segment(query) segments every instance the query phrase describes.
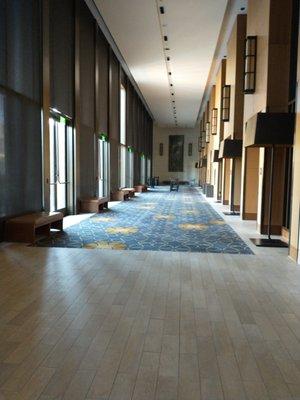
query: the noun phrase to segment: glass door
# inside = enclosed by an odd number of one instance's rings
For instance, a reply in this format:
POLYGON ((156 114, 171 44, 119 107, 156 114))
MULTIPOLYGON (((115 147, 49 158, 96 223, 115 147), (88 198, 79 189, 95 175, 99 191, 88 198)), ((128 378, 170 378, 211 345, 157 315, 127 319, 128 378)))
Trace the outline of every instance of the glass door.
POLYGON ((49 123, 50 133, 50 211, 60 211, 64 213, 64 215, 73 213, 74 201, 74 147, 73 130, 70 121, 63 117, 52 112, 49 123))
POLYGON ((120 145, 119 150, 119 172, 120 170, 119 179, 119 184, 120 188, 124 188, 126 185, 126 156, 127 150, 126 146, 122 145, 120 145))
POLYGON ((140 169, 141 167, 140 174, 140 178, 141 184, 145 185, 146 181, 145 183, 146 177, 146 161, 145 156, 142 155, 140 161, 140 169))
POLYGON ((151 185, 150 184, 151 174, 151 159, 149 158, 147 158, 147 184, 151 185))
POLYGON ((127 149, 127 158, 126 177, 126 187, 130 187, 129 188, 133 187, 134 173, 134 153, 129 149, 127 149))
POLYGON ((98 189, 99 197, 107 197, 109 192, 109 144, 107 141, 99 139, 98 142, 98 189))

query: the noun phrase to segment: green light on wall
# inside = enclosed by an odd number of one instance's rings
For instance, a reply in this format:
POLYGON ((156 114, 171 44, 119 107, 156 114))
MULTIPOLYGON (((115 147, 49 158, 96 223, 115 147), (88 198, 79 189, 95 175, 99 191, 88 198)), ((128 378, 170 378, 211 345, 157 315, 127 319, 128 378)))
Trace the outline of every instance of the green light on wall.
POLYGON ((65 117, 61 116, 60 117, 60 123, 66 125, 67 120, 66 119, 65 117))
POLYGON ((140 155, 141 158, 145 158, 145 154, 142 152, 140 155))
POLYGON ((133 153, 134 152, 134 148, 132 146, 128 146, 128 152, 133 153))
POLYGON ((98 137, 100 138, 98 139, 106 142, 108 141, 108 136, 105 132, 100 132, 102 133, 99 133, 98 137))

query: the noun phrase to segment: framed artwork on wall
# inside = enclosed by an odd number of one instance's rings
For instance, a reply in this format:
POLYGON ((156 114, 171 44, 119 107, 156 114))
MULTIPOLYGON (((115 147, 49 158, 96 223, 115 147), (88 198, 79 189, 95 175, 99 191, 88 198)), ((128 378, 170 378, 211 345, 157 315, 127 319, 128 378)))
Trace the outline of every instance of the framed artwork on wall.
POLYGON ((183 172, 184 149, 184 135, 170 135, 169 138, 169 172, 183 172))

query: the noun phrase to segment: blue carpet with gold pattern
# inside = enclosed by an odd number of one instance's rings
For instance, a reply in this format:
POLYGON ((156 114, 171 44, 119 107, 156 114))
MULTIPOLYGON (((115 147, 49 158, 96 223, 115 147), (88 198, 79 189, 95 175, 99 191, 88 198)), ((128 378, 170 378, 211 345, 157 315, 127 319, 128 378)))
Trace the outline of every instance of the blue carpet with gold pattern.
POLYGON ((40 241, 37 245, 48 247, 61 247, 99 249, 115 249, 169 251, 242 254, 253 254, 249 247, 206 201, 202 195, 194 188, 180 187, 179 192, 170 192, 168 187, 160 187, 116 205, 109 211, 95 215, 75 225, 68 228, 63 232, 53 234, 51 238, 40 241))

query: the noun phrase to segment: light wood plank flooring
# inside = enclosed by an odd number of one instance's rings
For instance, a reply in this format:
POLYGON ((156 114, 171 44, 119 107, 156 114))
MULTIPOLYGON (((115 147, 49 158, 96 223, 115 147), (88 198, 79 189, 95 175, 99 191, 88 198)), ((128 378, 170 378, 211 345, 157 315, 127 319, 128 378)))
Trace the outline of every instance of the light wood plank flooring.
POLYGON ((6 245, 0 249, 0 399, 11 400, 218 400, 277 400, 300 399, 300 268, 283 256, 254 256, 184 253, 85 250, 79 249, 31 248, 18 245, 6 245))

